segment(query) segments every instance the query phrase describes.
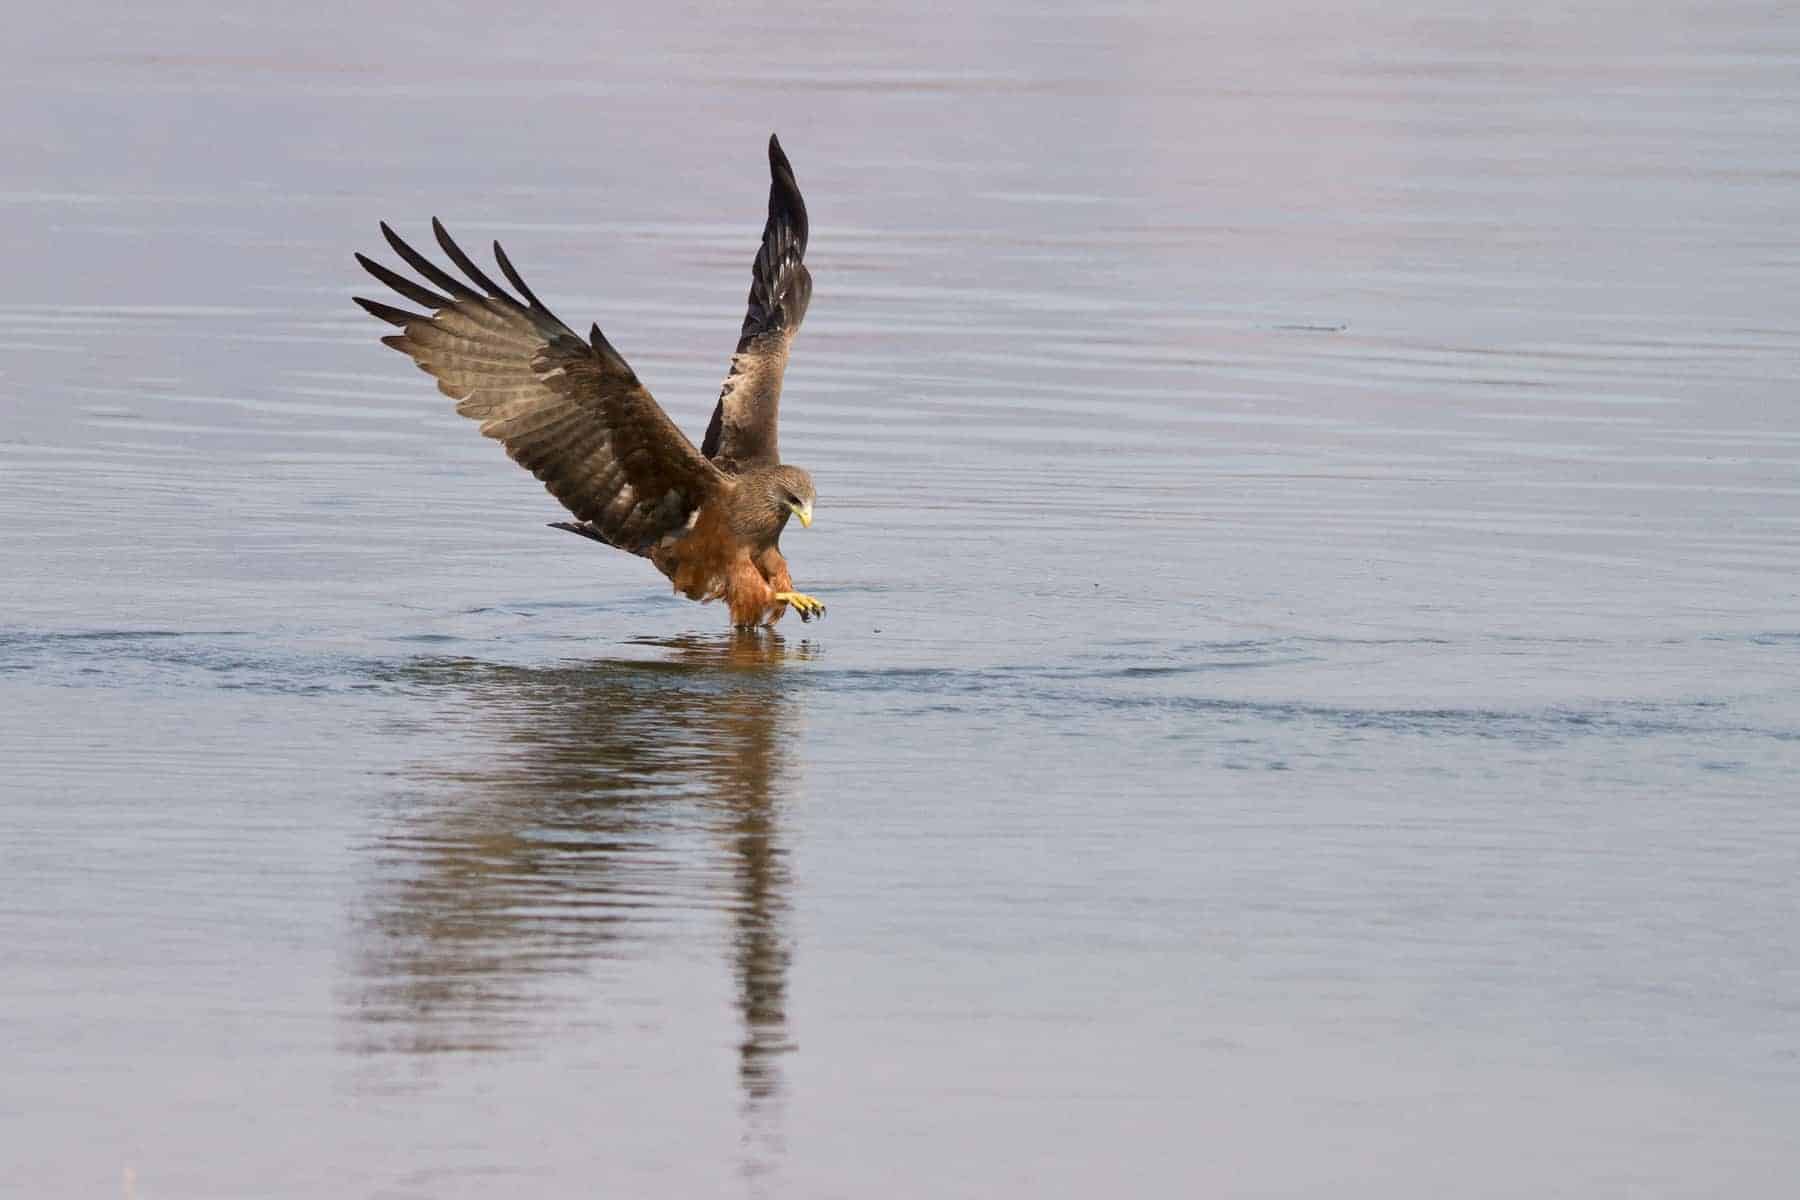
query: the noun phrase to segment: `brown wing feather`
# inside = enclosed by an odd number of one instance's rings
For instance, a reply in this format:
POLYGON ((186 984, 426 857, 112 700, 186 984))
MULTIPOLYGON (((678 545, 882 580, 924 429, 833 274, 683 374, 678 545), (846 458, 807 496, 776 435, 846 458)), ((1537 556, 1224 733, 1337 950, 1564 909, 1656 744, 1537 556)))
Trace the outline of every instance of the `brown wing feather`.
POLYGON ((522 303, 481 273, 434 218, 433 228, 441 248, 476 286, 472 287, 429 261, 382 224, 382 230, 392 249, 422 276, 449 295, 440 294, 359 254, 356 259, 376 278, 431 313, 422 315, 358 297, 356 302, 373 315, 403 330, 381 341, 410 355, 457 404, 457 412, 481 422, 481 433, 501 441, 512 458, 535 474, 558 500, 606 542, 645 555, 661 538, 684 529, 695 510, 723 487, 723 477, 676 427, 595 325, 586 341, 567 328, 527 289, 497 243, 494 250, 503 273, 526 298, 522 303))
POLYGON ((740 471, 748 467, 778 463, 778 407, 790 345, 803 320, 811 296, 812 280, 803 260, 808 238, 808 218, 792 168, 774 135, 769 142, 771 181, 768 218, 754 265, 746 315, 739 342, 701 449, 724 470, 740 471))

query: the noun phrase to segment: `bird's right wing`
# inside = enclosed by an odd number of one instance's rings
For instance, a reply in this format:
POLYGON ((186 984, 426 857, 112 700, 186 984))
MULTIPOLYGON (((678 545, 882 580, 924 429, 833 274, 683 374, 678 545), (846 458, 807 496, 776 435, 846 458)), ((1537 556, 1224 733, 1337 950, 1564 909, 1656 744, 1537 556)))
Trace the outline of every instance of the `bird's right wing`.
POLYGON ((410 355, 457 404, 457 412, 481 422, 481 433, 502 441, 511 457, 536 475, 562 504, 612 544, 639 554, 686 525, 691 514, 724 484, 719 470, 696 450, 595 326, 586 341, 572 332, 533 295, 496 242, 494 250, 499 267, 524 300, 500 288, 469 259, 434 218, 433 227, 439 245, 474 286, 435 265, 382 224, 382 232, 395 253, 445 294, 440 294, 358 253, 357 261, 376 278, 430 314, 423 315, 359 297, 355 301, 369 313, 403 330, 381 341, 410 355))
POLYGON ((775 136, 771 136, 769 147, 771 181, 767 222, 753 267, 753 277, 740 339, 702 446, 704 455, 729 471, 778 463, 778 407, 789 347, 804 318, 812 293, 812 279, 803 261, 808 239, 808 221, 805 206, 791 167, 775 136))

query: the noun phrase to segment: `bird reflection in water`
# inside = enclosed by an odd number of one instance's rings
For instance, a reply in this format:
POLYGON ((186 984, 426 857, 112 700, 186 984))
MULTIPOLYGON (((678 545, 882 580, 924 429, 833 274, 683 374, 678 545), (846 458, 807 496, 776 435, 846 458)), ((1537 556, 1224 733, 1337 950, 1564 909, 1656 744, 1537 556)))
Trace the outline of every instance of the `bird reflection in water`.
POLYGON ((532 668, 451 659, 408 666, 407 685, 453 695, 451 736, 474 750, 402 772, 411 792, 370 848, 375 874, 356 922, 355 978, 349 997, 355 1049, 369 1053, 506 1050, 554 1032, 547 1014, 584 1002, 659 940, 703 941, 716 912, 730 912, 732 969, 742 1030, 738 1073, 749 1116, 766 1119, 780 1091, 779 1056, 790 1047, 785 1010, 790 951, 784 928, 790 877, 779 835, 779 806, 790 784, 785 752, 793 731, 793 661, 811 657, 811 648, 764 633, 646 643, 653 657, 532 668))

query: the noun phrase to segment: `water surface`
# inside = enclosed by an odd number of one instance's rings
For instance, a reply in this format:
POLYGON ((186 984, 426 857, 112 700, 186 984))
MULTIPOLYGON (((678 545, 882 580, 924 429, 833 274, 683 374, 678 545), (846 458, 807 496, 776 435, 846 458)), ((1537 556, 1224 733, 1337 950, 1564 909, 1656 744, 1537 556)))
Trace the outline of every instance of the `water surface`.
POLYGON ((1737 4, 1590 11, 1151 5, 1098 9, 663 6, 622 17, 561 5, 501 23, 484 7, 110 10, 25 14, 3 54, 0 427, 0 1128, 9 1190, 31 1197, 643 1195, 1785 1196, 1798 1169, 1800 894, 1800 439, 1791 388, 1800 347, 1800 29, 1777 7, 1737 4), (829 620, 743 640, 717 610, 674 601, 646 565, 544 528, 555 504, 460 419, 348 301, 381 217, 416 235, 436 213, 470 246, 501 237, 536 291, 572 325, 596 318, 684 428, 702 430, 734 337, 766 187, 761 144, 778 128, 810 202, 816 296, 787 381, 783 451, 819 479, 819 522, 785 546, 829 620))

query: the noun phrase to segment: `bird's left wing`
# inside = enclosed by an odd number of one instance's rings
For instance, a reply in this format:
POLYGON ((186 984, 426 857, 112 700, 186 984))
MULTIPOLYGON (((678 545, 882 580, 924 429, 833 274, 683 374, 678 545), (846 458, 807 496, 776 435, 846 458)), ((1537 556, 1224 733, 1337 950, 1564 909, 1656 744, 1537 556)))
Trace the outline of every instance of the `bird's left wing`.
POLYGON ((808 239, 808 218, 791 166, 773 134, 769 143, 771 178, 768 216, 756 260, 741 337, 702 446, 704 455, 729 471, 780 462, 777 444, 778 408, 789 347, 802 322, 811 296, 812 279, 803 261, 808 239))
POLYGON ((468 277, 467 283, 432 263, 383 224, 382 231, 392 249, 443 295, 358 253, 357 261, 376 278, 430 314, 418 314, 359 297, 355 301, 371 314, 403 330, 381 341, 411 356, 457 404, 457 412, 481 422, 481 433, 502 441, 511 457, 534 473, 560 502, 609 543, 640 554, 685 526, 693 512, 725 484, 720 471, 694 448, 595 325, 585 341, 569 329, 533 295, 496 242, 493 250, 500 269, 523 299, 517 299, 480 271, 434 218, 433 229, 440 247, 468 277))

